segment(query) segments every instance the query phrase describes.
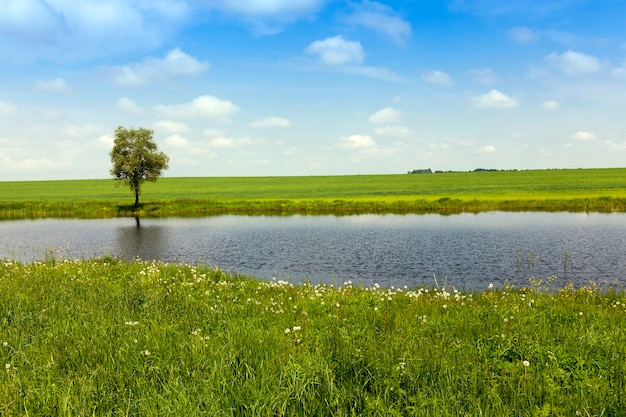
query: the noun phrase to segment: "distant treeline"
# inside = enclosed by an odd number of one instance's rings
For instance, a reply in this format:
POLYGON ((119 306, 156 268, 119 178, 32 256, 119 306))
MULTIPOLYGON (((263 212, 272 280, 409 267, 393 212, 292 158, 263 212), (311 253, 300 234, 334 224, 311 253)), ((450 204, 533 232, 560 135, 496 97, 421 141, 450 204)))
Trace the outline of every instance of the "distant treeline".
MULTIPOLYGON (((419 174, 446 173, 463 172, 467 172, 465 171, 458 171, 450 170, 446 171, 438 170, 433 172, 430 168, 426 169, 415 169, 411 171, 408 171, 407 174, 419 174)), ((477 168, 472 171, 466 171, 469 172, 487 172, 508 171, 519 171, 516 169, 507 170, 489 169, 481 168, 477 168)))

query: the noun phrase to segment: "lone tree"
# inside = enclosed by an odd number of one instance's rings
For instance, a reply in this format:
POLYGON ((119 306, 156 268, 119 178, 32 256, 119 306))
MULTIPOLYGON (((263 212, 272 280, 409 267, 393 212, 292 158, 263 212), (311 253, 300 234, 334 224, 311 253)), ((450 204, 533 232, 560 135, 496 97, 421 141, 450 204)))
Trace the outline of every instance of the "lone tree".
POLYGON ((141 192, 141 186, 144 181, 156 182, 162 171, 168 168, 169 157, 164 152, 159 152, 156 144, 153 139, 153 131, 144 128, 134 129, 126 129, 120 126, 115 131, 114 146, 110 153, 111 160, 113 164, 110 173, 118 182, 117 187, 121 184, 128 185, 131 191, 135 193, 135 207, 139 207, 139 196, 141 192))

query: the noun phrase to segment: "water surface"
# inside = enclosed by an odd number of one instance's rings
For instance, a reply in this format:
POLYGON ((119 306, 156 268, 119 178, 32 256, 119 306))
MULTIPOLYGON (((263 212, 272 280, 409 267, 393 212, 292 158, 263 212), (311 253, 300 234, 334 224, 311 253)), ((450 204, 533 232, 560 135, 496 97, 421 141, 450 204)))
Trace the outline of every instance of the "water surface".
POLYGON ((27 262, 50 256, 72 258, 90 258, 95 256, 110 255, 126 259, 160 260, 170 262, 206 263, 229 271, 253 275, 259 277, 342 284, 345 280, 368 285, 412 286, 446 281, 460 288, 478 288, 506 283, 527 286, 529 277, 558 276, 557 284, 570 281, 584 285, 590 280, 600 283, 626 283, 626 214, 537 213, 497 212, 445 216, 437 215, 287 216, 283 217, 249 216, 223 216, 198 218, 66 220, 54 219, 7 221, 0 222, 0 258, 10 258, 27 262))

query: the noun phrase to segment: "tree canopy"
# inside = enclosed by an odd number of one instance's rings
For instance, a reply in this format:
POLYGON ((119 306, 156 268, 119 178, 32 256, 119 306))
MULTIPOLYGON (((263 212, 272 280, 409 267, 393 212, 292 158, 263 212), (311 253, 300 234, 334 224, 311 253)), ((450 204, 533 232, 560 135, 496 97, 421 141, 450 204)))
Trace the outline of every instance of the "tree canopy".
POLYGON ((162 175, 162 171, 168 168, 169 157, 159 150, 153 139, 153 130, 141 128, 137 129, 127 129, 120 126, 115 131, 114 145, 110 155, 113 165, 110 172, 119 185, 127 185, 135 195, 135 207, 139 207, 139 197, 143 182, 147 181, 154 182, 162 175))

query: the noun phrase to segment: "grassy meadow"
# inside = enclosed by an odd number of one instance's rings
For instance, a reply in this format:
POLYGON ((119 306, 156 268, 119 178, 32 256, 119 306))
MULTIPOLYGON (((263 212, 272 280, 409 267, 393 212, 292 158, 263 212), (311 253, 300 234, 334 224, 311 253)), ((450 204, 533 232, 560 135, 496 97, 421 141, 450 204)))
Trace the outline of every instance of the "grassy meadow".
POLYGON ((155 415, 264 416, 622 416, 626 406, 626 294, 620 289, 597 290, 593 283, 583 289, 532 280, 526 288, 487 288, 477 293, 463 293, 451 288, 361 288, 348 282, 333 286, 256 280, 207 267, 138 261, 127 263, 107 258, 78 261, 53 259, 31 264, 0 261, 0 416, 150 416, 155 415))
POLYGON ((89 217, 93 218, 134 215, 150 216, 199 215, 230 213, 265 214, 282 213, 339 214, 388 212, 403 213, 451 213, 501 210, 586 211, 612 212, 626 210, 626 168, 607 169, 580 169, 419 174, 287 177, 219 177, 163 178, 154 183, 145 183, 141 198, 141 206, 137 211, 132 207, 133 195, 127 188, 116 188, 113 179, 86 180, 0 182, 0 218, 8 219, 46 217, 89 217))

